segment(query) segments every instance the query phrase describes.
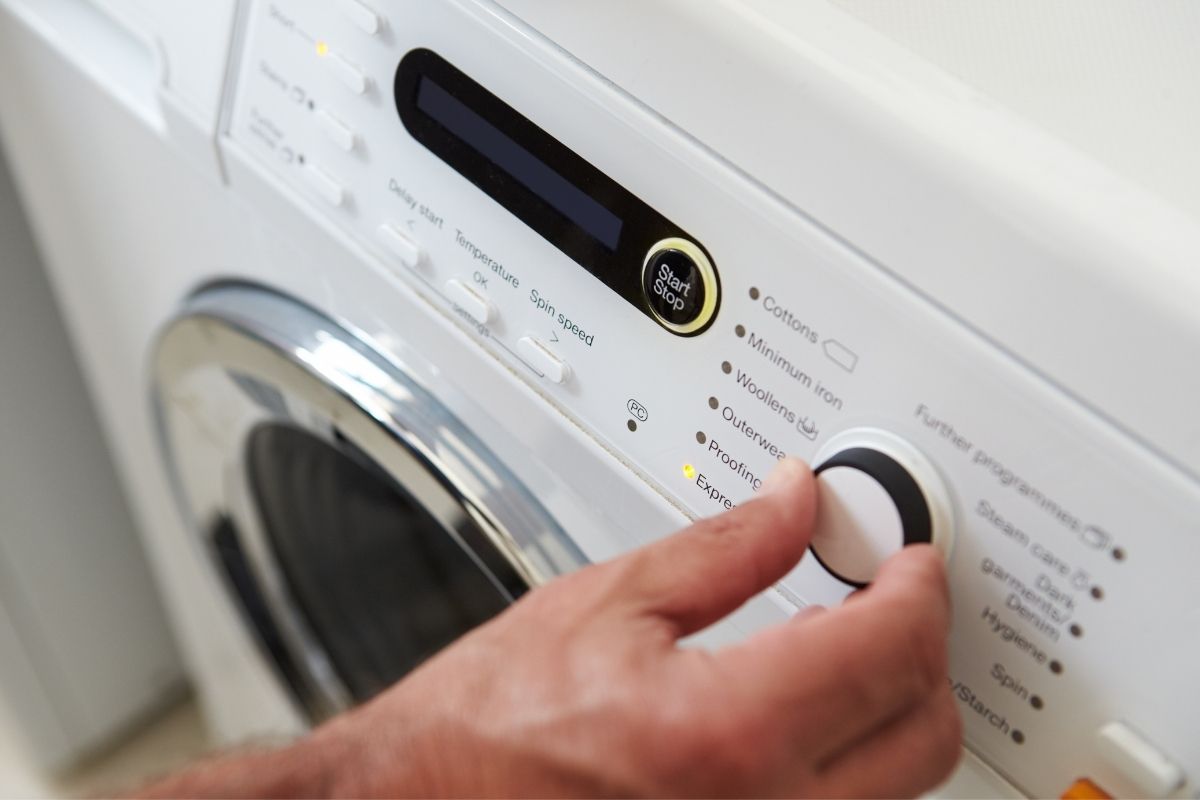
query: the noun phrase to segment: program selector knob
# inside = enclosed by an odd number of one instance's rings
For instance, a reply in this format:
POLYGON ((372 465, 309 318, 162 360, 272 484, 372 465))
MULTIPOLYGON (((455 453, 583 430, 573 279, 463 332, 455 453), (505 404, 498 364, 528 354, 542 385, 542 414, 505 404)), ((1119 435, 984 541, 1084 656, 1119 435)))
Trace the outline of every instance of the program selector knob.
POLYGON ((932 544, 947 558, 952 548, 954 531, 952 508, 947 490, 939 474, 921 452, 901 438, 881 429, 862 428, 846 431, 833 437, 818 453, 813 463, 818 485, 818 506, 815 530, 810 548, 821 565, 839 581, 858 588, 870 584, 883 562, 909 544, 932 544))

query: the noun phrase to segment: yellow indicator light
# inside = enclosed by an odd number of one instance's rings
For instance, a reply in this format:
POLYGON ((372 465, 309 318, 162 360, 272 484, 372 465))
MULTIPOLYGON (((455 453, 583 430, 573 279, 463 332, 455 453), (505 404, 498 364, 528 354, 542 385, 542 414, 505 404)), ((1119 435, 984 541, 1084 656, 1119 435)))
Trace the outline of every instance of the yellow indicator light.
POLYGON ((682 468, 683 473, 687 479, 691 480, 695 477, 696 471, 693 465, 689 464, 685 464, 682 468))
POLYGON ((316 46, 316 51, 318 55, 322 57, 326 56, 329 52, 329 45, 323 41, 319 41, 316 46))

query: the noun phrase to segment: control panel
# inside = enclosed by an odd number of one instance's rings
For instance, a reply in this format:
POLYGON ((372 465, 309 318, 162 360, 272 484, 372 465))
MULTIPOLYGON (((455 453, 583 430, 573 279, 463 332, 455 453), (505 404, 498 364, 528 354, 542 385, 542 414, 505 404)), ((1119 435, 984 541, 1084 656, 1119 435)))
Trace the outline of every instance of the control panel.
POLYGON ((943 310, 874 260, 759 186, 490 3, 362 0, 315 3, 261 0, 247 5, 228 141, 371 253, 396 280, 412 287, 690 516, 709 516, 752 498, 775 463, 790 454, 808 459, 818 471, 821 503, 813 552, 771 594, 782 608, 835 603, 870 581, 882 560, 908 543, 929 542, 946 554, 954 602, 951 682, 972 751, 1026 792, 1045 797, 1088 785, 1110 793, 1160 797, 1192 792, 1200 761, 1192 719, 1200 704, 1190 687, 1200 589, 1191 577, 1200 554, 1200 487, 943 310))

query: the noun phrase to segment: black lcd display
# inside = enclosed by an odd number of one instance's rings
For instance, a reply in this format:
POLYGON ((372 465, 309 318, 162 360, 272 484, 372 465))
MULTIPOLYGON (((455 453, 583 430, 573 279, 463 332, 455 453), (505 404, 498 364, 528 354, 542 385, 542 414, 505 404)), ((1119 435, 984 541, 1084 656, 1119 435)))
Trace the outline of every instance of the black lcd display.
POLYGON ((546 203, 612 251, 617 250, 623 225, 620 218, 427 76, 422 76, 418 84, 416 102, 418 108, 488 160, 535 194, 546 203))
MULTIPOLYGON (((407 52, 397 66, 393 88, 397 114, 409 134, 435 156, 650 319, 658 323, 643 290, 643 264, 657 243, 669 238, 682 238, 704 248, 696 238, 500 97, 432 50, 420 48, 407 52)), ((460 219, 455 225, 474 225, 472 220, 460 219)), ((692 336, 702 333, 707 326, 683 335, 692 336)), ((536 91, 530 85, 519 91, 536 91)))

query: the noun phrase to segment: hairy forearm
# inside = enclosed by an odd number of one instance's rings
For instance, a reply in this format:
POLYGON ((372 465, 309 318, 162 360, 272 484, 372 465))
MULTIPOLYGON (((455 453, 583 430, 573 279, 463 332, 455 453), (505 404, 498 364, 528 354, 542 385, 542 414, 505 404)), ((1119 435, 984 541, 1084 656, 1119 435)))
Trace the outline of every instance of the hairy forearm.
POLYGON ((801 463, 786 459, 771 476, 758 496, 717 519, 704 521, 613 561, 591 566, 538 588, 366 704, 334 718, 289 746, 216 757, 142 790, 140 797, 239 797, 778 796, 916 796, 946 778, 961 752, 959 706, 947 688, 946 634, 950 623, 949 595, 941 555, 928 545, 907 547, 883 566, 871 586, 842 606, 809 612, 716 651, 678 646, 678 641, 720 619, 791 571, 812 537, 817 491, 811 472, 801 463))

